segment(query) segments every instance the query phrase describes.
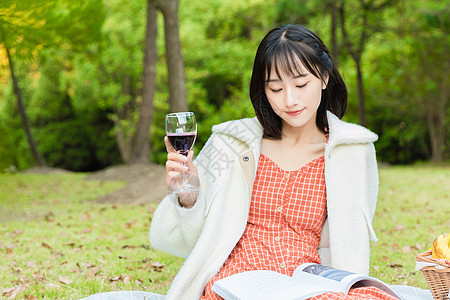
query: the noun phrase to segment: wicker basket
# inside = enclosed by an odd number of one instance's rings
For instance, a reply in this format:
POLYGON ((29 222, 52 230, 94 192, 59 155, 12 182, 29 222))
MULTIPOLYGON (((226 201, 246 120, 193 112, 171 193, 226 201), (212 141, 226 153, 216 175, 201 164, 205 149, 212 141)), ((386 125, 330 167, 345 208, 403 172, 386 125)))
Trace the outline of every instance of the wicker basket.
MULTIPOLYGON (((432 293, 435 300, 445 300, 449 299, 450 279, 450 268, 438 269, 433 266, 427 266, 421 269, 422 274, 423 273, 432 293)), ((437 265, 440 265, 437 259, 431 257, 432 251, 428 250, 416 256, 416 261, 423 262, 433 263, 437 265)))

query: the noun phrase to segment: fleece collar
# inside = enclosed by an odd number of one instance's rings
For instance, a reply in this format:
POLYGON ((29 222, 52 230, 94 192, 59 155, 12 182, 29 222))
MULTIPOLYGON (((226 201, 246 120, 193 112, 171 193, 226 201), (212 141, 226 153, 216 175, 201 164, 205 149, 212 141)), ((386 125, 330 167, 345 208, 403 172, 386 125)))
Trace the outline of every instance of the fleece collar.
POLYGON ((246 144, 250 149, 254 149, 259 148, 263 134, 263 129, 256 117, 252 118, 246 118, 238 120, 234 120, 219 124, 212 127, 213 133, 224 134, 233 137, 242 142, 246 144))
POLYGON ((350 123, 345 122, 341 120, 331 112, 327 111, 327 116, 329 128, 329 132, 328 147, 332 148, 338 145, 345 144, 359 144, 372 143, 379 139, 377 135, 364 127, 356 124, 350 123))
MULTIPOLYGON (((362 144, 375 142, 378 138, 376 134, 365 128, 359 125, 345 122, 341 120, 335 115, 328 111, 327 115, 329 126, 329 137, 327 145, 327 149, 331 149, 338 145, 345 144, 362 144)), ((216 125, 212 129, 213 133, 224 134, 235 138, 247 144, 250 149, 255 149, 259 148, 263 133, 263 129, 256 117, 230 121, 216 125)))

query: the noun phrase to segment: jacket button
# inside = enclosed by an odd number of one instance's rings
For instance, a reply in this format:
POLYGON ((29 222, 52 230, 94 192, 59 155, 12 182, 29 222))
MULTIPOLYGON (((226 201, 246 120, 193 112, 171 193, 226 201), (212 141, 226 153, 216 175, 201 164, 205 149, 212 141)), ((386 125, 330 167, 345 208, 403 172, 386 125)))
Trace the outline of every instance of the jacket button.
POLYGON ((244 162, 248 162, 249 161, 249 157, 248 156, 244 156, 243 159, 244 162))

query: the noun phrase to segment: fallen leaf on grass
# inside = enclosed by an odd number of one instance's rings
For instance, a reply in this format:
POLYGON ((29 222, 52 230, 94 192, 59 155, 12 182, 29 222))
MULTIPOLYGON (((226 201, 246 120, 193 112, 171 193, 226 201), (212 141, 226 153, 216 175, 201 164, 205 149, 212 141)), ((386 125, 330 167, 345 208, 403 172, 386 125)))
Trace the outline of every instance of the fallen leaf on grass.
POLYGON ((21 289, 22 287, 20 286, 16 286, 18 287, 14 287, 8 288, 2 291, 2 296, 7 297, 9 299, 15 299, 17 295, 21 289))
POLYGON ((37 264, 33 261, 27 261, 26 266, 29 268, 33 268, 37 266, 37 264))
POLYGON ((97 260, 101 263, 106 264, 108 263, 104 260, 97 258, 97 260))
POLYGON ((160 269, 164 268, 164 265, 162 264, 158 261, 158 262, 153 263, 150 265, 154 268, 160 269))
POLYGON ((23 230, 17 229, 15 229, 14 232, 15 235, 19 235, 23 233, 23 230))
POLYGON ((71 241, 67 243, 64 245, 72 247, 72 249, 75 245, 76 247, 76 243, 71 241))
POLYGON ((6 254, 11 254, 13 251, 13 247, 14 249, 17 245, 14 243, 9 245, 7 245, 5 250, 6 254))
POLYGON ((143 244, 138 246, 134 245, 124 245, 123 244, 122 249, 130 249, 143 248, 147 250, 150 250, 150 246, 143 244))
POLYGON ((404 265, 392 263, 388 263, 387 266, 393 268, 402 268, 403 266, 404 265))
POLYGON ((412 251, 412 247, 406 245, 406 246, 403 247, 402 250, 403 253, 410 253, 412 251))
POLYGON ((397 225, 394 229, 396 231, 402 231, 406 229, 402 224, 397 225))
POLYGON ((80 263, 82 264, 77 263, 77 266, 86 268, 92 268, 96 267, 96 265, 88 262, 84 262, 86 263, 80 263))
POLYGON ((132 276, 130 275, 125 274, 121 274, 121 277, 120 275, 122 282, 124 282, 126 284, 130 282, 132 278, 132 276))
POLYGON ((17 275, 22 273, 22 268, 18 267, 11 267, 11 269, 13 273, 13 274, 17 274, 17 275))
POLYGON ((129 237, 121 233, 117 234, 117 239, 120 240, 124 240, 129 239, 129 237))
POLYGON ((55 216, 53 212, 48 212, 44 217, 47 222, 54 222, 55 220, 55 216))
POLYGON ((63 284, 68 285, 72 283, 72 280, 71 280, 60 275, 59 278, 59 282, 63 284))
POLYGON ((400 247, 399 244, 395 243, 392 243, 390 246, 391 249, 394 250, 398 249, 400 247))
POLYGON ((40 282, 43 282, 45 280, 44 276, 46 275, 41 275, 41 274, 39 271, 34 273, 33 272, 32 276, 34 279, 36 284, 40 282))
POLYGON ((86 234, 86 233, 90 233, 91 231, 91 229, 89 228, 87 228, 83 230, 82 229, 81 233, 86 234))
POLYGON ((152 258, 146 258, 140 261, 142 263, 150 263, 152 260, 152 258))
POLYGON ((423 245, 421 244, 417 242, 416 242, 414 246, 417 250, 425 248, 423 247, 425 246, 421 246, 423 245))
POLYGON ((91 268, 89 272, 88 277, 90 279, 94 278, 98 272, 99 272, 101 268, 99 266, 97 267, 91 268))
POLYGON ((37 300, 37 298, 33 295, 24 295, 24 299, 27 300, 37 300))
POLYGON ((153 271, 160 272, 161 272, 164 267, 164 265, 159 262, 154 262, 156 263, 145 264, 143 265, 144 269, 146 267, 150 267, 153 271))
POLYGON ((58 257, 63 257, 65 256, 64 253, 60 252, 62 251, 55 250, 57 251, 53 251, 52 254, 51 259, 56 259, 58 257))
POLYGON ((20 275, 17 279, 12 281, 12 282, 14 285, 15 286, 21 286, 26 285, 29 281, 27 277, 28 276, 21 274, 23 275, 20 275))
POLYGON ((90 214, 86 212, 78 219, 81 221, 90 219, 90 214))
POLYGON ((143 283, 143 281, 139 279, 137 279, 136 281, 135 279, 135 284, 139 286, 141 286, 143 283))
POLYGON ((41 245, 45 248, 50 249, 52 249, 52 247, 48 244, 44 242, 43 241, 41 245))
POLYGON ((133 225, 137 224, 137 221, 135 220, 131 220, 127 222, 126 221, 125 225, 127 229, 130 229, 133 225))
POLYGON ((114 276, 110 278, 109 277, 110 282, 114 282, 121 281, 125 283, 129 283, 131 281, 132 277, 131 275, 125 274, 124 273, 119 276, 114 276))

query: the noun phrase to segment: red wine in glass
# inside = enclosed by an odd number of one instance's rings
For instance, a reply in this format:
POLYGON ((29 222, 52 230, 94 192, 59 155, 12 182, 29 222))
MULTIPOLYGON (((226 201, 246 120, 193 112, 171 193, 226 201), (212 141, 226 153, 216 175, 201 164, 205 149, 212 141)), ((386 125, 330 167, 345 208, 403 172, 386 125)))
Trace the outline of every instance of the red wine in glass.
POLYGON ((168 133, 167 135, 171 144, 175 150, 184 155, 187 156, 188 152, 192 147, 195 141, 196 137, 196 133, 194 132, 186 132, 184 133, 168 133))
MULTIPOLYGON (((194 113, 190 112, 180 112, 176 113, 171 113, 166 115, 165 122, 165 126, 166 134, 173 148, 180 154, 187 156, 189 151, 192 148, 196 138, 197 130, 197 126, 194 113)), ((182 172, 182 179, 173 192, 179 194, 179 193, 194 192, 198 192, 200 189, 198 180, 192 181, 188 178, 189 172, 182 172), (196 186, 193 182, 197 182, 196 186)))

